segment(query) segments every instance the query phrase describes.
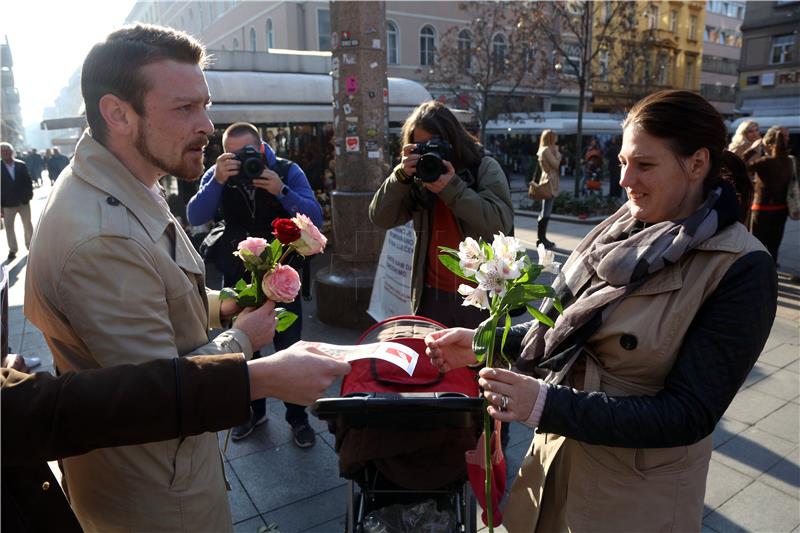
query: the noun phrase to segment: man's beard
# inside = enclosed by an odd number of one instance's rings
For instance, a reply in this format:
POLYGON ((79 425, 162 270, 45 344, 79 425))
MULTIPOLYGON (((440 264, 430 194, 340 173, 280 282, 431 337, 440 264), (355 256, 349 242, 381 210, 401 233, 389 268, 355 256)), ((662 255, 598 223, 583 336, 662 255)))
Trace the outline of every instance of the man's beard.
POLYGON ((151 152, 147 145, 146 136, 144 130, 140 129, 136 138, 135 147, 143 157, 150 163, 158 168, 182 181, 195 181, 202 175, 204 168, 201 160, 196 166, 184 162, 183 157, 184 153, 181 153, 177 163, 171 164, 151 152))

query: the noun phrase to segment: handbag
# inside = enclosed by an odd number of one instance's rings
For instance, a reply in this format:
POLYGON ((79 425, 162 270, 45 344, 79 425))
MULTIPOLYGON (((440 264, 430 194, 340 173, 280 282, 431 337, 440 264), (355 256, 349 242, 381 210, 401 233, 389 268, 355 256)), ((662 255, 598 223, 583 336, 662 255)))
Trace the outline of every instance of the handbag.
POLYGON ((545 178, 542 182, 542 169, 540 164, 537 169, 535 174, 529 185, 528 196, 534 200, 545 200, 553 198, 553 194, 551 185, 549 179, 545 178))
POLYGON ((199 247, 198 252, 205 261, 216 262, 217 254, 221 244, 221 238, 225 230, 225 222, 220 222, 206 235, 199 247))
POLYGON ((786 202, 787 204, 789 217, 794 220, 800 220, 800 180, 798 177, 797 163, 795 157, 790 155, 790 158, 792 166, 792 178, 789 183, 786 202))
MULTIPOLYGON (((494 419, 494 429, 490 437, 491 462, 492 468, 491 499, 493 524, 492 528, 500 525, 503 519, 499 504, 504 495, 506 486, 507 467, 501 443, 501 421, 494 419)), ((467 464, 467 471, 470 484, 473 492, 480 505, 484 509, 481 517, 484 524, 488 525, 487 508, 485 490, 485 449, 486 437, 482 432, 475 449, 465 452, 465 460, 467 464)))

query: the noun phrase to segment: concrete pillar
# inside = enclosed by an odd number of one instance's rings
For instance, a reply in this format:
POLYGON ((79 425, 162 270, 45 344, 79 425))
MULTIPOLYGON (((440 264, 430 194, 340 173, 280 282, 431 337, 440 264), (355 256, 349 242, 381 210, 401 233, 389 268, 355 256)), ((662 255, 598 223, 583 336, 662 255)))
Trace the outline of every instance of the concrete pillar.
POLYGON ((386 150, 388 99, 386 68, 385 2, 342 2, 331 2, 331 35, 336 190, 331 194, 331 214, 333 230, 333 245, 328 256, 330 263, 319 270, 316 279, 317 316, 325 323, 342 327, 363 328, 374 322, 366 313, 384 232, 377 229, 369 220, 368 207, 374 193, 389 171, 386 150))

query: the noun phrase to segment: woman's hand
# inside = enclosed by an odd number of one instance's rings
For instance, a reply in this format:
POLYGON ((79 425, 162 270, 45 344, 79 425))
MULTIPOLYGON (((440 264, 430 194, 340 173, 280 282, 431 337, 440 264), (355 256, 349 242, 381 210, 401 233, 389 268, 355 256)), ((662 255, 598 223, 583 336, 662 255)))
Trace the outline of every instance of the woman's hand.
POLYGON ((476 356, 472 349, 472 340, 476 330, 461 328, 452 328, 428 334, 425 338, 426 353, 431 359, 432 364, 444 372, 476 363, 476 356))
POLYGON ((484 396, 491 405, 488 408, 489 414, 496 419, 505 422, 527 420, 530 416, 539 394, 540 385, 537 379, 511 371, 498 368, 483 368, 479 374, 479 384, 484 390, 484 396))
POLYGON ((455 175, 455 169, 449 161, 443 160, 442 161, 448 171, 444 174, 440 175, 437 180, 429 183, 423 183, 423 186, 435 194, 440 193, 449 183, 455 175))
POLYGON ((403 168, 403 170, 407 176, 412 177, 416 174, 416 166, 418 161, 421 156, 418 154, 412 153, 417 145, 412 143, 404 145, 402 151, 402 157, 401 161, 403 168))

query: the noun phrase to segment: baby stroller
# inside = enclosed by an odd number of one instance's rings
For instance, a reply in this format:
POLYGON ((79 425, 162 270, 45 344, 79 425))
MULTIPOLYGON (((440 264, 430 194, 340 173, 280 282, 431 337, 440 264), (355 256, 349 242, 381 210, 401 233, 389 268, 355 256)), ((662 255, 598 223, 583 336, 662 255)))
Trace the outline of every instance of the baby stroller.
POLYGON ((445 328, 441 324, 420 316, 397 316, 370 327, 359 339, 359 344, 387 341, 404 344, 420 354, 412 376, 393 364, 377 359, 363 359, 350 362, 353 370, 342 380, 341 397, 317 400, 311 411, 321 419, 326 420, 335 436, 340 472, 349 482, 346 532, 374 531, 376 513, 385 512, 384 519, 392 515, 406 526, 390 527, 382 531, 453 531, 467 533, 476 531, 476 504, 468 483, 464 452, 474 448, 480 429, 482 403, 474 370, 464 368, 441 374, 425 355, 424 336, 445 328), (439 517, 433 527, 412 524, 424 507, 428 510, 427 518, 439 517))

